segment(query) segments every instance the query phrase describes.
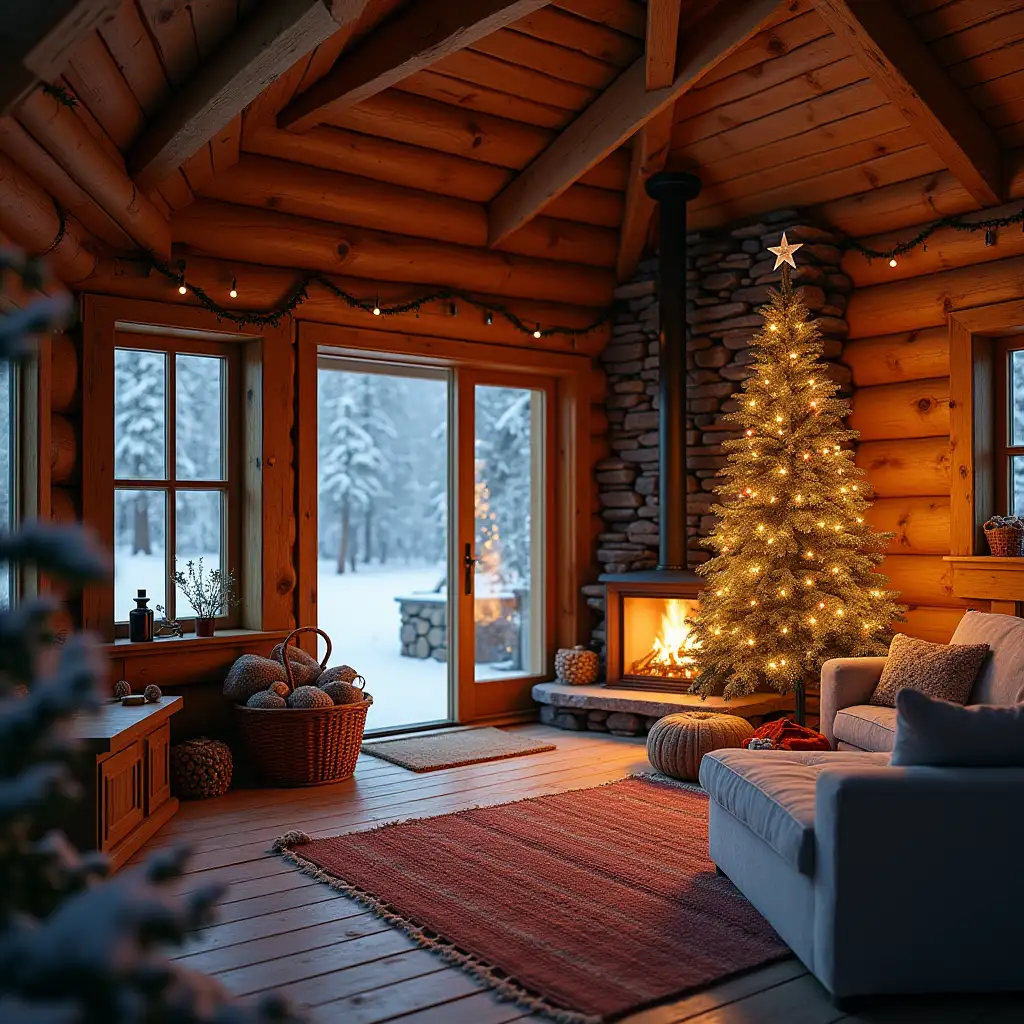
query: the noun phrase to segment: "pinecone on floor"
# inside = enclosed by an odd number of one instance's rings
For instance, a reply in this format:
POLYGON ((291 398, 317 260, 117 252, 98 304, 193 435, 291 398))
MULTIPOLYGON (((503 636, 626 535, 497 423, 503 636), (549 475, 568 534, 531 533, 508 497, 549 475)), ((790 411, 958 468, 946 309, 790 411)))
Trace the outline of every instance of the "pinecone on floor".
POLYGON ((555 670, 559 681, 575 685, 586 685, 594 683, 597 679, 599 670, 599 661, 596 653, 580 645, 570 649, 559 649, 556 654, 555 661, 555 670))
POLYGON ((173 793, 185 799, 204 799, 223 795, 230 788, 233 766, 230 748, 223 742, 202 737, 171 746, 171 779, 173 793))

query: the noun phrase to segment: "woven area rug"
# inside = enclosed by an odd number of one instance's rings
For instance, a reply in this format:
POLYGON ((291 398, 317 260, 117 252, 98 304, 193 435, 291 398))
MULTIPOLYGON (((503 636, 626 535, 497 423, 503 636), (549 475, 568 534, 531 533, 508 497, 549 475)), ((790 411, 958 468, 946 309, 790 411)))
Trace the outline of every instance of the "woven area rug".
POLYGON ((776 933, 726 878, 717 876, 708 857, 707 797, 698 791, 640 776, 599 787, 383 826, 373 830, 313 841, 302 833, 288 833, 274 847, 308 873, 355 898, 508 998, 564 1024, 592 1024, 608 1021, 789 955, 776 933))
POLYGON ((491 727, 482 727, 399 739, 363 742, 362 752, 402 766, 416 772, 425 772, 465 765, 509 758, 556 749, 554 744, 532 739, 491 727))

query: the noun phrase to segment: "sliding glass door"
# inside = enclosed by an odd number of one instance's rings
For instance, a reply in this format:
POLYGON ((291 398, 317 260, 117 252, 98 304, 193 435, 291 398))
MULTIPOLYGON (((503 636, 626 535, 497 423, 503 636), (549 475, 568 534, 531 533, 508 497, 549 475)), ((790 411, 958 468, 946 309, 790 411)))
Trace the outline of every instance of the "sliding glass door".
POLYGON ((375 700, 366 724, 369 731, 389 731, 491 717, 530 706, 529 687, 544 675, 552 638, 548 527, 552 514, 550 428, 553 385, 544 379, 455 368, 412 367, 321 354, 317 374, 318 435, 317 450, 318 516, 317 624, 333 638, 331 665, 350 665, 365 677, 375 700))

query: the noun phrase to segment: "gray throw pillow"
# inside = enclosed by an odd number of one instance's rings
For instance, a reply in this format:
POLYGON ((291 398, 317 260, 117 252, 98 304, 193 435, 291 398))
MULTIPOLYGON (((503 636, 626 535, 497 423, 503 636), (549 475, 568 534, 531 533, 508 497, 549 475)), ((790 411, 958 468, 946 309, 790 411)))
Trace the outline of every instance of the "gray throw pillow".
POLYGON ((897 722, 891 764, 900 766, 917 765, 948 767, 1024 767, 1024 704, 1003 706, 991 705, 974 705, 966 707, 946 701, 933 699, 918 691, 903 689, 896 696, 897 722))
POLYGON ((970 695, 976 677, 989 650, 988 644, 964 645, 950 645, 930 643, 901 634, 895 634, 880 679, 869 701, 872 705, 894 707, 897 693, 906 688, 913 689, 938 699, 964 704, 970 695))

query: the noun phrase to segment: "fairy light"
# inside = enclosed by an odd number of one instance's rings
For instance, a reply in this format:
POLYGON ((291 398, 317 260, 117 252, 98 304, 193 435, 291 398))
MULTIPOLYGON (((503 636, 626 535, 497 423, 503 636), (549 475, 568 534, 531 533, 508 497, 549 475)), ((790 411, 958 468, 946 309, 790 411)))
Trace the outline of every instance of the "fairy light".
POLYGON ((184 284, 180 284, 178 288, 179 295, 187 295, 187 288, 184 284))
POLYGON ((543 336, 539 326, 538 324, 533 334, 534 339, 539 339, 543 336))
POLYGON ((777 324, 773 323, 769 323, 768 327, 770 331, 775 332, 778 330, 777 324))
POLYGON ((787 597, 788 595, 788 591, 784 588, 779 590, 779 596, 783 598, 787 597))
POLYGON ((844 617, 845 613, 843 608, 840 608, 836 609, 835 614, 838 617, 844 617))
POLYGON ((748 638, 747 642, 748 646, 754 646, 755 642, 754 638, 748 638))
POLYGON ((813 580, 810 578, 806 578, 804 582, 805 586, 809 587, 813 585, 813 580))
POLYGON ((231 287, 228 294, 230 298, 235 299, 238 297, 237 282, 234 278, 232 281, 231 287))
POLYGON ((897 260, 894 256, 890 258, 889 263, 890 268, 894 268, 898 265, 897 260))

